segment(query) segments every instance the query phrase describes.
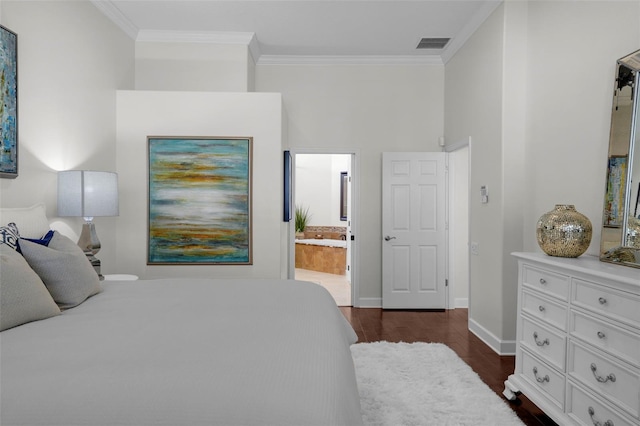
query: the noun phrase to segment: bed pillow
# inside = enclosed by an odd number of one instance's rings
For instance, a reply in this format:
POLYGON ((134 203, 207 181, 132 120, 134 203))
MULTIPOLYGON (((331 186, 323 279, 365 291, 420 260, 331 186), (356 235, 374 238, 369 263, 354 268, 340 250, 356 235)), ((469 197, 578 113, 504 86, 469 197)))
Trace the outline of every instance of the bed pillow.
POLYGON ((6 244, 6 245, 15 250, 17 249, 18 241, 19 237, 20 239, 19 231, 15 223, 12 222, 5 226, 0 227, 0 243, 6 244))
POLYGON ((0 301, 0 331, 30 322, 47 318, 60 314, 60 310, 40 278, 29 266, 25 259, 16 251, 5 244, 0 244, 0 301))
POLYGON ((21 252, 31 267, 40 277, 53 298, 61 309, 67 309, 78 305, 91 296, 101 292, 100 282, 97 274, 81 248, 71 240, 55 230, 48 245, 46 245, 20 238, 19 245, 21 252))
MULTIPOLYGON (((36 238, 28 238, 20 237, 20 241, 24 241, 24 240, 36 243, 44 246, 48 246, 56 231, 52 230, 49 230, 43 237, 35 239, 36 238)), ((18 241, 17 250, 19 253, 20 251, 20 247, 18 241)))
POLYGON ((26 208, 0 208, 0 223, 6 224, 11 222, 15 223, 20 231, 20 236, 27 238, 39 238, 46 234, 50 228, 49 222, 46 216, 45 206, 42 202, 26 208))

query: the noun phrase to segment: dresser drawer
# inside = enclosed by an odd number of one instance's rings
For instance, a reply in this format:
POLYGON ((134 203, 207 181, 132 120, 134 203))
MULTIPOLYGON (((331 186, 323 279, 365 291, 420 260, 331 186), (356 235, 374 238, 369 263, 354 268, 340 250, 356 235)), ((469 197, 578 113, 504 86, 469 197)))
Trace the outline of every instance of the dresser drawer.
POLYGON ((522 310, 535 318, 557 327, 561 330, 566 331, 567 327, 568 310, 566 305, 562 305, 548 300, 533 293, 528 291, 523 291, 522 296, 522 310))
POLYGON ((611 353, 621 358, 635 366, 640 366, 640 335, 634 332, 583 314, 576 311, 571 311, 571 335, 588 342, 598 348, 611 353))
POLYGON ((522 350, 522 370, 520 373, 529 381, 540 389, 544 393, 546 397, 552 400, 560 409, 564 409, 565 377, 549 366, 544 362, 540 361, 531 355, 526 350, 522 350))
POLYGON ((568 300, 569 288, 570 281, 568 276, 558 274, 542 269, 535 268, 529 265, 524 265, 522 272, 523 276, 523 285, 535 289, 544 293, 561 299, 562 300, 568 300))
POLYGON ((523 316, 521 320, 522 333, 521 340, 521 344, 527 347, 533 353, 541 357, 561 371, 565 371, 566 340, 565 336, 547 326, 544 326, 523 316))
POLYGON ((570 375, 584 383, 595 391, 600 393, 622 407, 632 415, 636 417, 640 414, 640 374, 638 369, 632 369, 623 366, 575 342, 569 342, 569 357, 567 370, 570 375))
POLYGON ((618 291, 586 281, 577 279, 573 281, 572 298, 572 304, 588 309, 632 326, 640 327, 640 296, 618 291))
POLYGON ((636 426, 639 424, 631 419, 623 416, 618 409, 615 409, 600 401, 600 398, 596 398, 591 394, 585 391, 571 382, 568 383, 567 409, 567 414, 581 425, 588 426, 600 425, 601 426, 609 425, 616 426, 636 426))

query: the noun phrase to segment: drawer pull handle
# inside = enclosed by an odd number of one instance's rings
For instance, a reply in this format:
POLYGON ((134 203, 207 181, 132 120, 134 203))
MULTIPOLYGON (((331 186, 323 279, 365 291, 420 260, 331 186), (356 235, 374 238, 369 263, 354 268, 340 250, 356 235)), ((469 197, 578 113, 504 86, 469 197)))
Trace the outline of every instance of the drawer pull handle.
POLYGON ((601 305, 603 305, 607 303, 607 300, 603 297, 599 297, 599 299, 598 300, 601 305))
POLYGON ((604 377, 600 376, 596 373, 597 369, 596 363, 592 363, 590 366, 592 372, 597 381, 601 383, 605 383, 609 381, 614 382, 616 381, 616 376, 612 373, 603 378, 604 377))
POLYGON ((594 419, 595 411, 590 405, 588 408, 588 412, 594 425, 595 426, 614 426, 614 423, 610 420, 605 421, 607 422, 602 423, 598 420, 594 419))
POLYGON ((545 345, 550 345, 549 339, 547 338, 546 337, 543 341, 539 341, 537 332, 534 332, 533 335, 534 341, 536 342, 537 346, 539 346, 541 347, 545 345))
POLYGON ((537 367, 534 366, 532 370, 537 382, 540 383, 549 382, 550 380, 549 376, 547 375, 546 375, 543 377, 538 377, 538 372, 537 367))
POLYGON ((545 311, 545 307, 541 305, 540 305, 538 309, 539 309, 540 312, 544 312, 545 311))
POLYGON ((548 282, 543 278, 540 278, 539 280, 540 284, 544 285, 545 284, 548 282))
POLYGON ((604 339, 606 337, 605 333, 601 332, 603 331, 599 331, 598 330, 597 335, 600 339, 604 339))

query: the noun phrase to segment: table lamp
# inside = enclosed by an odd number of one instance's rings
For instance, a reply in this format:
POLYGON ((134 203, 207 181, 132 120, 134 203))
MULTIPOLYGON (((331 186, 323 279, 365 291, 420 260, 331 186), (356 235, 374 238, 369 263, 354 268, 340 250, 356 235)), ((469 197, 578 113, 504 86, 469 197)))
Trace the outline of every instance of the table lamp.
POLYGON ((93 221, 93 217, 102 216, 118 216, 119 214, 117 174, 112 172, 76 170, 58 172, 58 215, 62 217, 83 217, 85 221, 78 243, 95 269, 99 277, 103 279, 100 269, 100 260, 94 257, 101 247, 93 221))

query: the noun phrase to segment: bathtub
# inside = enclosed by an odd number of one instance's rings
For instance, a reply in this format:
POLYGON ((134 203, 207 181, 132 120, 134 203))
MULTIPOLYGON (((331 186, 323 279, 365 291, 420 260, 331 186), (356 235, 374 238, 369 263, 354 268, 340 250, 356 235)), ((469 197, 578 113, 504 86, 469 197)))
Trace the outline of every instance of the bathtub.
POLYGON ((298 268, 339 275, 345 275, 346 271, 346 240, 320 239, 302 239, 295 241, 295 267, 298 268))
POLYGON ((322 239, 295 239, 296 244, 302 244, 322 246, 329 247, 333 247, 346 248, 346 240, 322 239))

